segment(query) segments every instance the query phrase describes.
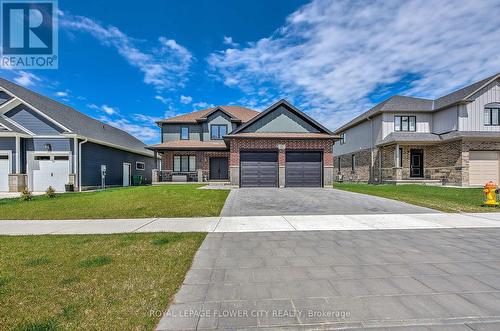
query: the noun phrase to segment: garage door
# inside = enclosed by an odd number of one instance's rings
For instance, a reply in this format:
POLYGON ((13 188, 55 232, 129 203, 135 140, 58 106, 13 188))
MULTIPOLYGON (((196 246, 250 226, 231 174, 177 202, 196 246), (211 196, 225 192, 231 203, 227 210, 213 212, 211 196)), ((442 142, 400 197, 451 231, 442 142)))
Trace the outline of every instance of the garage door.
POLYGON ((9 161, 9 156, 5 154, 0 154, 0 192, 8 192, 8 183, 9 165, 10 159, 9 161))
POLYGON ((278 182, 278 152, 240 152, 240 187, 276 187, 278 182))
POLYGON ((499 177, 499 171, 500 167, 499 162, 498 152, 494 151, 471 151, 469 154, 469 179, 470 185, 483 185, 489 181, 493 181, 498 184, 500 180, 499 177))
POLYGON ((286 152, 286 187, 322 187, 322 156, 321 152, 286 152))
POLYGON ((50 185, 58 192, 65 192, 65 185, 69 179, 69 173, 70 169, 69 158, 67 155, 36 155, 32 157, 31 166, 31 176, 32 190, 36 192, 45 191, 50 185))

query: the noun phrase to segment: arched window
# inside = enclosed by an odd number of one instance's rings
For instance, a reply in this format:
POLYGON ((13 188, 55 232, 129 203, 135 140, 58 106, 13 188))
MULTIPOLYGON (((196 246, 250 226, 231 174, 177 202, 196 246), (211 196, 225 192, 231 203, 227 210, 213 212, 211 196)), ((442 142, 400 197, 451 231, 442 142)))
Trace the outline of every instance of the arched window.
POLYGON ((500 125, 500 103, 492 103, 485 105, 484 112, 484 125, 487 126, 496 126, 500 125))

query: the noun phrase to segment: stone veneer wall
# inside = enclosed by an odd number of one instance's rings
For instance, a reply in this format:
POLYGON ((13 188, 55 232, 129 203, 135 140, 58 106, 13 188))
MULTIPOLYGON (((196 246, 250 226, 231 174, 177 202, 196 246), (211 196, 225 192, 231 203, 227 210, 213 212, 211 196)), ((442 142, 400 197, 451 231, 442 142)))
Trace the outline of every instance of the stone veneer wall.
POLYGON ((284 172, 286 160, 285 156, 286 151, 295 150, 314 150, 323 152, 323 185, 330 188, 333 183, 333 141, 325 139, 308 140, 294 139, 250 139, 232 138, 230 142, 230 180, 233 185, 239 185, 239 177, 240 151, 249 150, 259 150, 263 151, 267 150, 278 151, 279 179, 280 187, 284 187, 284 172))

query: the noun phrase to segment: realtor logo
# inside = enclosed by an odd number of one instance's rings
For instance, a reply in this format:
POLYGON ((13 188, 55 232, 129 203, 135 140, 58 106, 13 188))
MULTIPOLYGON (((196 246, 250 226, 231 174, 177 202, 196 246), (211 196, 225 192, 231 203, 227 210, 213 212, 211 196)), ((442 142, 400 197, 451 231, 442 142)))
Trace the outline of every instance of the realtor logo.
POLYGON ((14 69, 56 69, 58 65, 57 46, 58 46, 57 23, 57 2, 49 0, 41 1, 35 1, 5 0, 1 2, 1 24, 2 28, 1 39, 2 50, 0 60, 0 67, 14 69))

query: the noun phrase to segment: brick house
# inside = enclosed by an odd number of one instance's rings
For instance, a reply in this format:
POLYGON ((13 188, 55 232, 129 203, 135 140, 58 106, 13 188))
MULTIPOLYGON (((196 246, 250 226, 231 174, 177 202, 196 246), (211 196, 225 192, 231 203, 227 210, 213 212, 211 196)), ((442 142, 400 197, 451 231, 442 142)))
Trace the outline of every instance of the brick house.
POLYGON ((234 185, 244 187, 330 187, 333 183, 333 145, 338 138, 328 130, 285 100, 281 100, 262 112, 258 112, 247 108, 235 106, 219 106, 169 118, 157 122, 161 129, 161 143, 147 147, 162 156, 162 168, 154 178, 159 181, 191 181, 195 182, 218 181, 227 181, 234 185))
POLYGON ((335 175, 337 180, 371 182, 443 184, 463 186, 479 186, 490 180, 500 182, 500 74, 496 74, 444 96, 434 100, 402 96, 396 95, 386 100, 334 131, 341 138, 334 148, 335 175))

